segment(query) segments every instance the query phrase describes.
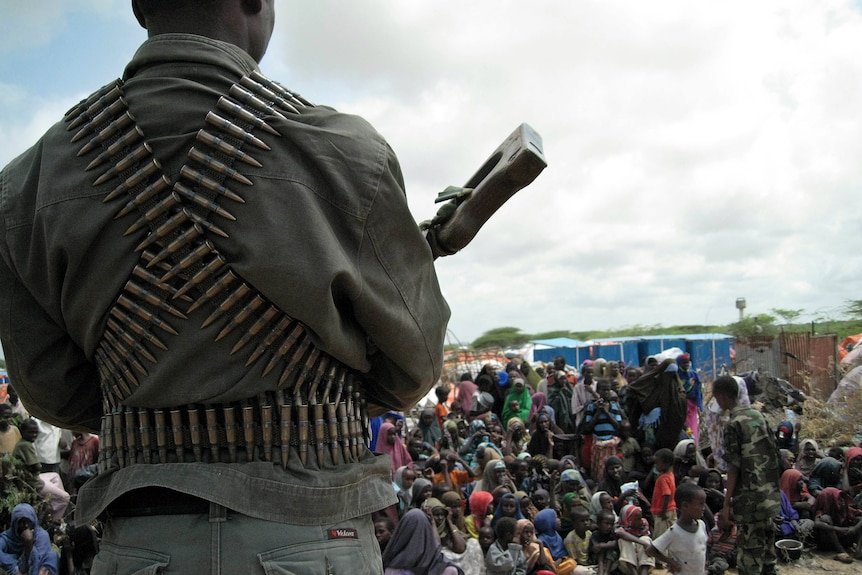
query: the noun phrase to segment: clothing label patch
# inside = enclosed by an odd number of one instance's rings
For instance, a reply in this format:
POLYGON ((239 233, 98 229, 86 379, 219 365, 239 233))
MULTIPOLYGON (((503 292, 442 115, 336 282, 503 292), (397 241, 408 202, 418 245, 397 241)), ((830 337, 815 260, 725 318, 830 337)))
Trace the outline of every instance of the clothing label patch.
POLYGON ((328 540, 341 539, 358 539, 358 533, 356 529, 352 528, 342 528, 338 529, 330 529, 328 532, 328 540))

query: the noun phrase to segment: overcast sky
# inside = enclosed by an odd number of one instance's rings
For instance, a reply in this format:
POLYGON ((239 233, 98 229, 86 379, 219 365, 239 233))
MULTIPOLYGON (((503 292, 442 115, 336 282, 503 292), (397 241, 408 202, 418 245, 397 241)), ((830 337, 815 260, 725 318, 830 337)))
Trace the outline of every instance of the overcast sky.
MULTIPOLYGON (((470 341, 490 328, 511 325, 529 332, 618 328, 632 325, 721 324, 736 320, 735 298, 746 297, 751 314, 777 308, 806 310, 802 319, 837 318, 846 299, 857 299, 862 260, 853 247, 862 226, 862 13, 856 2, 759 0, 755 2, 500 0, 448 1, 375 0, 294 2, 278 0, 276 31, 261 70, 312 100, 366 117, 389 140, 402 162, 411 209, 418 222, 434 214, 433 197, 448 185, 461 185, 517 125, 526 121, 542 135, 549 166, 536 182, 505 205, 461 254, 438 261, 439 280, 452 308, 451 332, 459 341, 470 341)), ((127 0, 41 0, 37 2, 3 2, 0 24, 0 165, 19 154, 79 99, 116 77, 146 34, 136 25, 127 0)))

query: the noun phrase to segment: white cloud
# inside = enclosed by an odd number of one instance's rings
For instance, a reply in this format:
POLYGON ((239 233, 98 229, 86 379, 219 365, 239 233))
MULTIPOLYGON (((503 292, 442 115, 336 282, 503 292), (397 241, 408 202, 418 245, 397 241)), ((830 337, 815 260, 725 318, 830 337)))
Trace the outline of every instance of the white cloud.
MULTIPOLYGON (((681 0, 586 2, 492 0, 420 2, 407 0, 321 1, 279 5, 276 34, 263 63, 264 71, 310 98, 366 117, 388 138, 402 161, 413 213, 419 221, 434 213, 433 197, 448 184, 462 184, 510 131, 526 120, 542 134, 549 166, 532 187, 521 192, 497 213, 462 254, 439 261, 440 281, 453 309, 452 331, 464 341, 498 325, 516 325, 527 331, 598 329, 637 324, 724 323, 736 319, 735 298, 746 296, 751 313, 777 308, 804 308, 812 316, 835 313, 845 299, 855 299, 862 260, 851 247, 862 222, 862 204, 856 199, 862 186, 862 116, 857 110, 862 94, 862 18, 851 1, 690 3, 681 0)), ((19 30, 63 31, 66 3, 54 0, 57 9, 22 15, 26 3, 15 3, 23 24, 4 24, 19 30)), ((44 112, 0 124, 0 137, 30 141, 59 110, 45 102, 44 112)), ((94 1, 75 10, 94 15, 93 34, 100 34, 98 18, 129 9, 126 3, 94 1)), ((90 70, 94 78, 110 78, 117 70, 90 70)), ((0 40, 0 55, 7 54, 8 40, 0 40)))

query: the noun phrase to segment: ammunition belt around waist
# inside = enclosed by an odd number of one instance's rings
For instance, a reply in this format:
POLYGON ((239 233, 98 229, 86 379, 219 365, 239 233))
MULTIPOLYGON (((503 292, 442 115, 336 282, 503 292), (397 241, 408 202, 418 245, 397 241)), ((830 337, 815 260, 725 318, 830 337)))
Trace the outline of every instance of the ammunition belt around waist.
POLYGON ((183 463, 238 463, 264 461, 287 467, 292 447, 298 453, 300 462, 304 465, 308 462, 308 453, 312 450, 318 466, 357 462, 367 448, 368 418, 359 387, 350 385, 345 392, 323 402, 296 394, 288 398, 283 391, 270 392, 248 400, 226 404, 197 404, 158 409, 118 406, 101 418, 100 472, 114 470, 138 464, 183 463))

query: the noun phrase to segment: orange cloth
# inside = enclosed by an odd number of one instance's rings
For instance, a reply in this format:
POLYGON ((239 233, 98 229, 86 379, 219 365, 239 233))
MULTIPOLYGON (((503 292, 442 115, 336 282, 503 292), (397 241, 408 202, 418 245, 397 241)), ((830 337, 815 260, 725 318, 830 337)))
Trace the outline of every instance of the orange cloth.
POLYGON ((655 485, 651 505, 651 510, 654 515, 659 515, 662 511, 664 496, 670 495, 670 501, 667 510, 676 510, 676 505, 674 500, 675 488, 675 479, 672 471, 668 470, 658 476, 655 485))
MULTIPOLYGON (((450 480, 452 484, 452 490, 461 495, 461 487, 475 480, 470 476, 469 472, 456 469, 452 471, 450 468, 449 472, 450 480)), ((443 472, 434 474, 434 483, 445 483, 445 478, 443 472)))

